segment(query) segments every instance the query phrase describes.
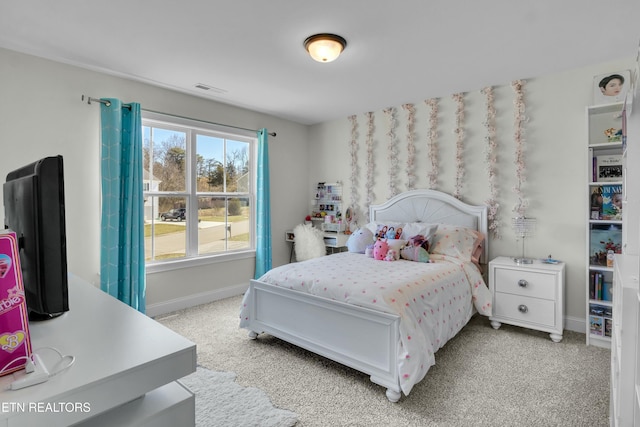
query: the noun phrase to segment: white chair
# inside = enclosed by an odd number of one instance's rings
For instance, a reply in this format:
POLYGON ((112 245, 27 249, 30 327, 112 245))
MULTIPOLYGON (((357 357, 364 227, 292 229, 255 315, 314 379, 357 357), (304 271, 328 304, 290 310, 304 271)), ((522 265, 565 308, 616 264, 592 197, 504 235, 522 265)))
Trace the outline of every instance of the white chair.
POLYGON ((324 241, 324 235, 322 231, 308 224, 299 224, 293 229, 295 254, 297 261, 302 261, 326 255, 326 249, 324 241))

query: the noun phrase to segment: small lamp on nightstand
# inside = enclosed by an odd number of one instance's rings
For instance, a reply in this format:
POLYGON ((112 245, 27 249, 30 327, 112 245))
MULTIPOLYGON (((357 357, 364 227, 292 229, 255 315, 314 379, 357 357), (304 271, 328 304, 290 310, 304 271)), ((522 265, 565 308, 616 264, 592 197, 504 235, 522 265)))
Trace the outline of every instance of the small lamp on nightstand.
POLYGON ((536 224, 536 220, 533 218, 517 217, 512 219, 512 226, 517 237, 522 239, 522 257, 517 257, 513 260, 518 264, 529 264, 533 263, 533 259, 525 257, 524 242, 526 237, 530 237, 535 234, 536 224))

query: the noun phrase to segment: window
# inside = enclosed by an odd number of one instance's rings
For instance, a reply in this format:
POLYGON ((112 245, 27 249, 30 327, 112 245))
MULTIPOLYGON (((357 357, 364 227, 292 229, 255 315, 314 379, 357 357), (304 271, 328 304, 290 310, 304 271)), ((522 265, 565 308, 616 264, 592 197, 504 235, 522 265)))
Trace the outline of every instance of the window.
POLYGON ((143 111, 143 167, 145 242, 145 258, 148 265, 165 263, 171 261, 217 256, 254 250, 255 215, 254 210, 254 154, 257 143, 255 135, 232 132, 215 125, 143 111))

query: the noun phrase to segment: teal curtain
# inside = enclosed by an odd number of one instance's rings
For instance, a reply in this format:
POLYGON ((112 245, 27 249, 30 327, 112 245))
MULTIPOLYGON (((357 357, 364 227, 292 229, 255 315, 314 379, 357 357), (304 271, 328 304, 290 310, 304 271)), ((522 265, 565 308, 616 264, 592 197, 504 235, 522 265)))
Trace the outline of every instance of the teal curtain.
POLYGON ((118 99, 102 99, 111 104, 101 103, 101 142, 102 207, 101 226, 101 289, 139 311, 145 314, 146 300, 143 208, 142 157, 142 133, 140 105, 136 103, 124 104, 118 99))
POLYGON ((257 132, 258 142, 257 177, 257 197, 256 240, 256 255, 255 278, 258 278, 271 269, 272 265, 271 222, 270 209, 270 189, 269 166, 268 143, 268 134, 267 130, 263 128, 257 132))

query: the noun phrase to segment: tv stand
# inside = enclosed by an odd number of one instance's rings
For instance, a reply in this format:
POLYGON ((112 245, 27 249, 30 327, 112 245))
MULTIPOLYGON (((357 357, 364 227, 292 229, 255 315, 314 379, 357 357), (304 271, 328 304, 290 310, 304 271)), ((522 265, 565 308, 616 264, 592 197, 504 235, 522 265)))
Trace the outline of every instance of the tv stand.
POLYGON ((40 384, 18 390, 8 390, 10 383, 25 371, 0 377, 0 427, 45 425, 49 427, 74 425, 109 426, 153 425, 158 426, 195 426, 195 399, 193 394, 176 380, 196 371, 196 345, 190 341, 77 277, 69 276, 69 311, 57 317, 41 322, 30 322, 31 344, 48 367, 53 367, 59 359, 57 353, 44 349, 51 346, 65 354, 75 356, 75 363, 67 370, 40 384))
POLYGON ((29 312, 28 317, 28 319, 30 323, 31 326, 32 322, 40 322, 52 319, 54 319, 64 314, 64 312, 52 314, 42 314, 34 312, 29 312))

